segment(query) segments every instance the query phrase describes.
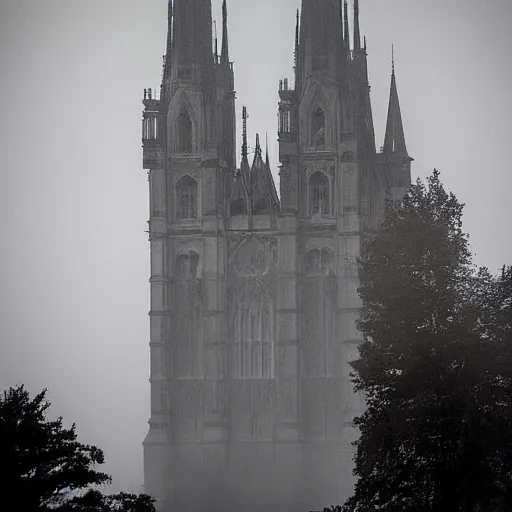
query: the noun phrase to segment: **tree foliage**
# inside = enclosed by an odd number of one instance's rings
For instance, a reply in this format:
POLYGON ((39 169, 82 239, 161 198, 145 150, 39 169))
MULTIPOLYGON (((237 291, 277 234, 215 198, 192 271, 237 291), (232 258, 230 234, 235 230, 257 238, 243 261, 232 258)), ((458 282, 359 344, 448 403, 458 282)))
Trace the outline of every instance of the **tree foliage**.
POLYGON ((356 444, 355 472, 358 479, 354 496, 344 505, 344 511, 497 511, 512 510, 512 406, 512 380, 511 325, 512 271, 508 267, 497 279, 484 269, 475 274, 467 237, 462 229, 463 208, 454 195, 446 192, 435 170, 426 185, 418 181, 402 201, 389 204, 386 219, 379 233, 367 246, 360 260, 361 293, 363 310, 360 327, 365 337, 358 360, 353 362, 355 387, 366 397, 366 411, 355 421, 361 435, 356 444))
POLYGON ((63 427, 62 418, 52 421, 47 420, 46 413, 51 404, 46 399, 46 389, 32 398, 22 385, 4 391, 0 399, 0 464, 2 477, 0 485, 3 489, 3 496, 11 496, 16 510, 27 512, 38 511, 77 512, 154 512, 153 500, 149 496, 124 493, 113 495, 104 494, 99 488, 111 482, 110 476, 94 469, 104 463, 104 455, 101 449, 78 442, 75 424, 69 430, 63 427))

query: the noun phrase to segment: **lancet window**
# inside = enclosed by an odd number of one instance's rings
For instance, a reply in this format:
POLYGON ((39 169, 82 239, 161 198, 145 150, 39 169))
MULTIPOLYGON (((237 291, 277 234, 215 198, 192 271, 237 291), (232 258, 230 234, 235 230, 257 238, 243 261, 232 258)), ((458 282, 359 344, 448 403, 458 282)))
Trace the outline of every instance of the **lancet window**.
POLYGON ((274 372, 274 313, 272 300, 264 286, 255 282, 247 283, 246 289, 235 298, 233 321, 235 377, 246 379, 264 379, 273 378, 274 372))
POLYGON ((177 210, 177 216, 178 220, 193 220, 198 218, 198 185, 196 181, 189 176, 183 176, 178 182, 176 186, 177 210))
POLYGON ((189 114, 185 109, 178 115, 176 126, 177 130, 176 131, 177 153, 184 154, 193 154, 193 128, 192 121, 189 114))
POLYGON ((323 217, 327 217, 331 215, 330 187, 328 177, 319 170, 311 175, 309 182, 310 198, 309 202, 310 206, 310 215, 319 215, 323 217))
POLYGON ((319 106, 313 113, 311 117, 311 140, 310 142, 312 147, 319 149, 325 148, 326 132, 326 124, 325 113, 319 106))

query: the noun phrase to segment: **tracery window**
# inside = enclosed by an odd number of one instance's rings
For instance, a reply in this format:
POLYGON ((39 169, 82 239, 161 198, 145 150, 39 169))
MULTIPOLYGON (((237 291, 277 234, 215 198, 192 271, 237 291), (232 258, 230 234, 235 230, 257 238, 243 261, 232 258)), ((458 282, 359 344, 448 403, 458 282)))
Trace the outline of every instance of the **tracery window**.
POLYGON ((329 180, 325 174, 318 170, 317 172, 313 173, 309 180, 310 198, 309 205, 310 203, 310 214, 315 215, 319 214, 323 217, 327 217, 331 215, 330 200, 330 191, 329 180))
POLYGON ((273 305, 268 293, 262 286, 252 282, 240 296, 236 297, 234 304, 234 314, 233 318, 234 324, 234 350, 235 374, 237 378, 250 379, 264 379, 273 378, 274 372, 274 316, 273 305))
POLYGON ((176 133, 177 141, 177 153, 184 154, 193 154, 193 128, 192 121, 189 114, 185 109, 179 115, 177 119, 176 127, 177 127, 176 133))
POLYGON ((189 176, 183 176, 178 182, 176 186, 177 212, 177 216, 178 220, 193 220, 198 218, 198 186, 196 181, 189 176))

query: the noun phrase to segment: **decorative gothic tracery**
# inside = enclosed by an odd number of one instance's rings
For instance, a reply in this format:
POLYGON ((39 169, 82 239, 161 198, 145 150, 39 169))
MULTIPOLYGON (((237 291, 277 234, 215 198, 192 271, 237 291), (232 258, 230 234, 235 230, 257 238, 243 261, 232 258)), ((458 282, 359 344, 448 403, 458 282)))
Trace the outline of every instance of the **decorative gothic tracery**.
POLYGON ((244 287, 233 296, 233 334, 234 346, 233 353, 235 378, 250 378, 257 379, 273 377, 274 325, 274 310, 273 303, 270 293, 262 283, 257 280, 247 280, 244 287))

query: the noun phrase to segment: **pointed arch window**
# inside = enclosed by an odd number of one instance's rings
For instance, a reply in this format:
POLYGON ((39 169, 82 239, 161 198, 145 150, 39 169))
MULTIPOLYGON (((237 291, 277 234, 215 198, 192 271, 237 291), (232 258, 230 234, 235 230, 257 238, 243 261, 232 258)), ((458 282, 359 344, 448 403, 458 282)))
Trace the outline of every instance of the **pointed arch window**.
POLYGON ((185 109, 179 115, 177 119, 177 153, 184 154, 193 154, 193 128, 192 121, 189 114, 185 109))
POLYGON ((325 140, 326 124, 325 113, 319 106, 313 113, 311 119, 311 146, 315 148, 321 149, 325 148, 325 140))
POLYGON ((310 198, 309 201, 311 215, 319 215, 322 217, 327 217, 331 215, 330 188, 328 177, 319 170, 311 175, 309 183, 310 198))
POLYGON ((176 186, 177 212, 177 216, 178 220, 193 220, 198 218, 198 185, 196 181, 189 176, 183 176, 178 182, 176 186))

